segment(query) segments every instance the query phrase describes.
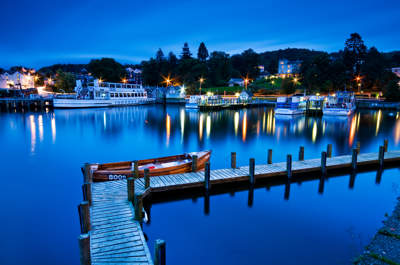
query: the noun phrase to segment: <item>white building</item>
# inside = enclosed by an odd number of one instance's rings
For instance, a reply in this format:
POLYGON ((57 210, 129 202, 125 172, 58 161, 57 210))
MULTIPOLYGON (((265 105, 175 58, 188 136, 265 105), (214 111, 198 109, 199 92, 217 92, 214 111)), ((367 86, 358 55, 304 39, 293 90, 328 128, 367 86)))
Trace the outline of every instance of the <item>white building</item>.
POLYGON ((278 65, 278 74, 282 76, 290 76, 295 75, 300 73, 301 61, 299 60, 292 61, 285 59, 280 59, 278 65))
POLYGON ((397 68, 392 68, 392 72, 395 74, 400 78, 400 67, 395 67, 397 68))
POLYGON ((0 88, 7 89, 27 89, 34 88, 34 76, 29 73, 21 73, 17 71, 11 74, 7 72, 1 75, 0 76, 0 88))

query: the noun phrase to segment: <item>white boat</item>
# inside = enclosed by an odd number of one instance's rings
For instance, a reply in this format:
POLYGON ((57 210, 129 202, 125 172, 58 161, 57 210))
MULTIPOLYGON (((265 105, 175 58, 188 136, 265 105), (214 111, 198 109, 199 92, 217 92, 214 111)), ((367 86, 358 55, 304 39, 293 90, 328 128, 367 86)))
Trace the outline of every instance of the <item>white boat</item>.
POLYGON ((294 96, 290 97, 279 97, 277 98, 277 102, 275 110, 275 115, 300 115, 305 113, 306 107, 306 101, 303 97, 297 96, 294 96))
POLYGON ((189 98, 186 102, 185 108, 190 109, 198 109, 201 102, 205 97, 206 96, 197 95, 193 95, 189 97, 189 98))
POLYGON ((339 92, 334 95, 330 96, 327 97, 327 100, 323 108, 323 115, 342 116, 347 116, 352 114, 355 110, 356 109, 355 98, 353 94, 349 92, 339 92))
POLYGON ((186 100, 185 101, 186 96, 185 91, 185 87, 183 86, 177 87, 179 86, 171 86, 167 88, 167 89, 165 97, 166 97, 166 101, 167 103, 180 104, 185 104, 186 100))
POLYGON ((86 86, 83 85, 81 80, 77 80, 75 89, 76 95, 71 98, 59 97, 54 98, 53 102, 54 108, 86 108, 105 107, 122 106, 146 104, 152 103, 156 100, 147 97, 147 92, 143 89, 141 85, 120 83, 101 82, 96 78, 93 83, 90 83, 86 86))

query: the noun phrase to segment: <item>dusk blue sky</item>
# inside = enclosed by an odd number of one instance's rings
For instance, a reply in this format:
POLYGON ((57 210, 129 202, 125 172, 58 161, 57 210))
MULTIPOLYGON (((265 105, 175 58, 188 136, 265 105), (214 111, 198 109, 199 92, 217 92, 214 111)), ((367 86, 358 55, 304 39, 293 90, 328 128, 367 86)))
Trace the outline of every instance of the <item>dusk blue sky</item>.
POLYGON ((37 67, 57 63, 87 63, 91 58, 112 57, 123 63, 137 63, 154 55, 159 47, 167 54, 170 50, 179 54, 185 40, 189 43, 192 53, 196 54, 199 43, 203 40, 210 51, 221 50, 233 55, 251 47, 258 52, 290 47, 305 48, 332 52, 343 48, 345 39, 353 32, 360 33, 368 47, 375 46, 381 51, 400 50, 400 1, 343 0, 335 1, 289 1, 249 0, 245 1, 229 0, 219 1, 215 0, 191 1, 172 0, 168 1, 155 0, 141 1, 102 0, 78 1, 74 0, 34 1, 21 0, 17 1, 1 0, 0 67, 7 68, 14 65, 23 65, 29 67, 37 67))

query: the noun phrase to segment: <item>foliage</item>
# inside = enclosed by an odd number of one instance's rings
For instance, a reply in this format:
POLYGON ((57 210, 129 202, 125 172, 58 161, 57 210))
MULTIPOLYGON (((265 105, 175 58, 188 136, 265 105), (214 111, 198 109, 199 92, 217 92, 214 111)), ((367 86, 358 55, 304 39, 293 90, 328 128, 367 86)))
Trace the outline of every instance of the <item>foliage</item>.
POLYGON ((291 78, 286 78, 282 80, 281 85, 282 92, 285 94, 293 94, 296 90, 296 88, 294 82, 291 78))
POLYGON ((205 62, 206 60, 209 56, 208 50, 207 49, 204 43, 205 42, 201 42, 199 47, 198 50, 198 58, 201 62, 205 62))
POLYGON ((343 59, 347 69, 350 73, 355 75, 360 73, 360 69, 363 62, 365 58, 366 52, 366 47, 361 37, 358 33, 351 33, 350 38, 346 40, 345 45, 344 51, 344 55, 343 59))
POLYGON ((6 71, 2 68, 0 68, 0 74, 4 73, 6 71))
POLYGON ((161 49, 160 47, 156 54, 156 61, 159 62, 164 61, 165 59, 164 54, 161 49))
POLYGON ((75 81, 76 81, 75 78, 74 74, 65 72, 61 71, 63 70, 58 70, 56 74, 55 91, 57 92, 70 93, 74 91, 75 81))
POLYGON ((232 65, 234 69, 238 71, 239 75, 240 76, 233 76, 236 77, 243 77, 241 78, 247 77, 251 79, 256 79, 259 75, 259 71, 258 67, 259 63, 259 55, 251 49, 247 49, 249 50, 245 50, 243 53, 236 55, 232 56, 231 61, 232 59, 232 65))
POLYGON ((39 73, 44 75, 48 77, 56 74, 58 70, 60 70, 64 72, 77 73, 81 73, 83 69, 86 69, 88 65, 84 64, 56 64, 49 66, 40 68, 38 72, 39 73))
POLYGON ((92 59, 88 65, 88 71, 95 77, 100 79, 100 77, 103 81, 114 82, 121 82, 121 79, 125 77, 126 76, 126 72, 123 66, 122 65, 111 58, 104 58, 100 59, 92 59))
POLYGON ((185 60, 186 59, 191 59, 192 53, 191 54, 187 41, 186 43, 185 41, 184 46, 182 49, 181 58, 185 60))
POLYGON ((383 89, 384 95, 387 100, 395 101, 399 101, 400 99, 400 90, 399 83, 398 85, 399 80, 393 79, 389 81, 386 84, 383 89))

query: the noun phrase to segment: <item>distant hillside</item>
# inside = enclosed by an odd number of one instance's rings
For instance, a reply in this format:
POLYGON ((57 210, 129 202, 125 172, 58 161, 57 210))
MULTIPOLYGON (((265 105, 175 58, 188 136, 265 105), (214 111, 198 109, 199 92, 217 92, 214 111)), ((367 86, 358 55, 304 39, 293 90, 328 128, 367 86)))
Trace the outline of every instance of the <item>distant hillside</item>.
POLYGON ((87 65, 88 64, 54 64, 54 65, 43 67, 40 69, 39 70, 40 73, 47 75, 51 75, 56 73, 58 71, 56 70, 61 70, 64 72, 76 73, 80 73, 82 69, 86 69, 87 65))

